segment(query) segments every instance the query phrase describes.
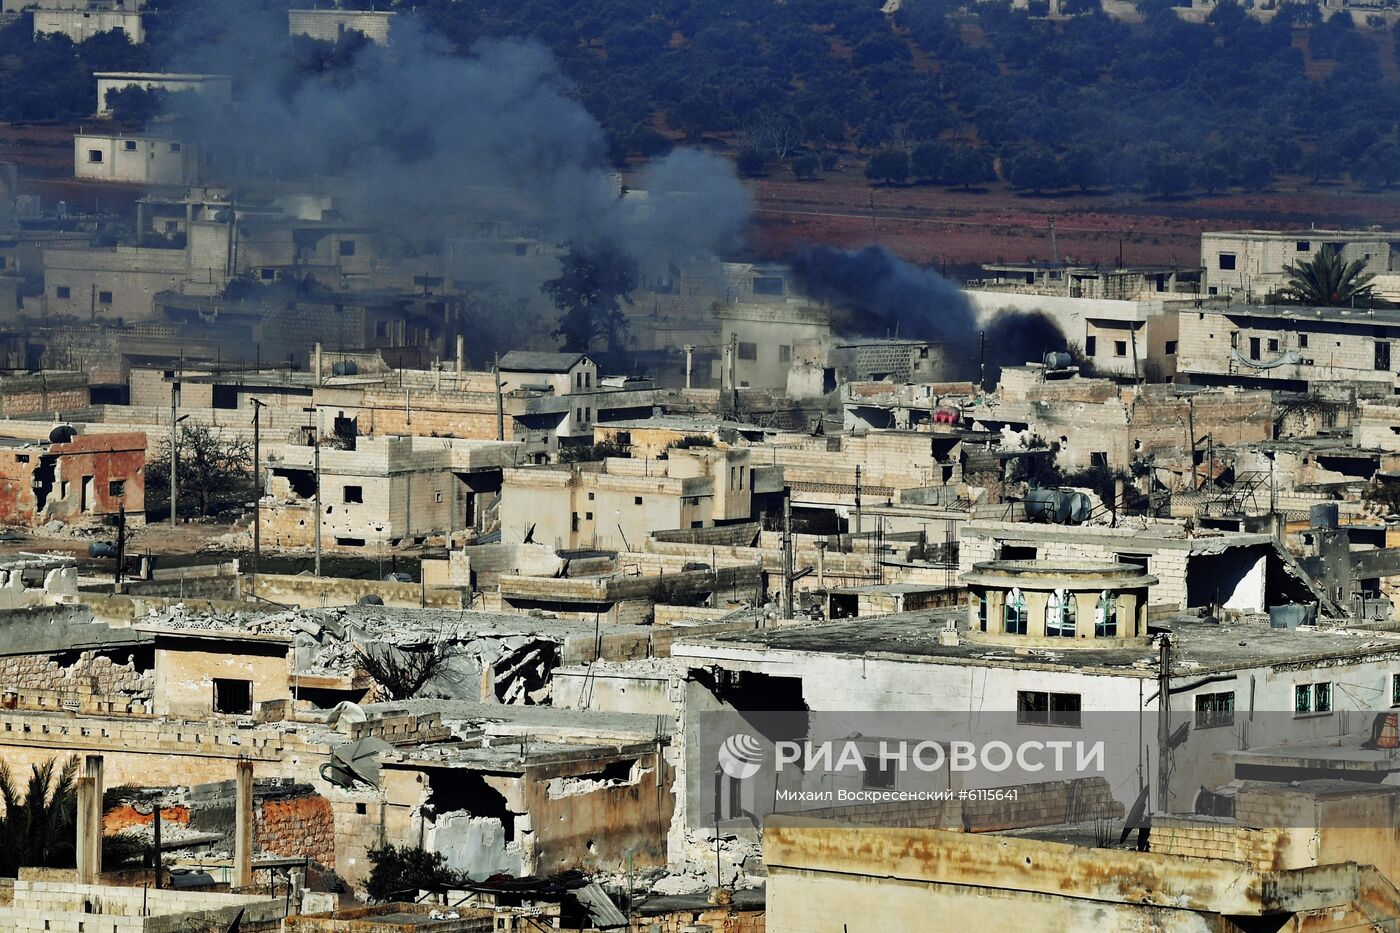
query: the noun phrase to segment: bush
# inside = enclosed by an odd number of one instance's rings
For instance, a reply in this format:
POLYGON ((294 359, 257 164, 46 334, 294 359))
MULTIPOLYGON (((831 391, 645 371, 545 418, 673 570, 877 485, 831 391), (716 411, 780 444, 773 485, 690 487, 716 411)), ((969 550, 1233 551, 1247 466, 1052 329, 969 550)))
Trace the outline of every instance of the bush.
POLYGON ((865 176, 873 181, 879 181, 886 184, 895 184, 902 183, 908 179, 910 172, 910 162, 908 154, 901 149, 883 148, 873 154, 865 169, 865 176))
POLYGON ((604 441, 589 445, 571 446, 560 447, 558 459, 560 463, 589 462, 600 461, 610 457, 615 458, 630 458, 630 449, 613 441, 604 441))
POLYGON ((371 849, 366 853, 373 866, 366 884, 366 891, 371 900, 380 902, 400 900, 414 900, 419 890, 434 890, 463 883, 464 878, 447 866, 443 853, 430 853, 421 848, 390 845, 371 849))
POLYGON ((736 161, 736 166, 743 175, 754 176, 762 174, 766 167, 766 161, 762 153, 753 148, 747 148, 739 152, 736 161))

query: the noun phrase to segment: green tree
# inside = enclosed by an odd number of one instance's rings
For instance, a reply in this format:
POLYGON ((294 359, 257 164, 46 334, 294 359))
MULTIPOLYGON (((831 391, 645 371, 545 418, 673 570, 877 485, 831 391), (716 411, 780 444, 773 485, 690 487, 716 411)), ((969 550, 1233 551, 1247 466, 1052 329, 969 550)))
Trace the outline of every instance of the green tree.
POLYGON ((972 186, 995 180, 995 173, 990 156, 982 149, 963 145, 955 147, 950 153, 945 168, 944 182, 967 189, 972 186))
POLYGON ((945 144, 937 142, 924 142, 915 147, 911 155, 911 171, 914 176, 922 181, 937 181, 945 177, 951 149, 945 144))
POLYGON ((630 295, 636 286, 636 278, 620 254, 607 247, 589 249, 575 245, 561 258, 561 275, 542 284, 541 291, 550 297, 561 315, 559 324, 553 334, 562 339, 562 350, 574 352, 588 352, 595 340, 603 340, 608 350, 619 350, 625 345, 628 333, 628 321, 622 305, 631 305, 630 295))
POLYGON ((756 176, 762 174, 766 167, 765 155, 756 148, 748 147, 739 152, 736 158, 736 165, 741 174, 748 176, 756 176))
POLYGON ((367 855, 372 867, 366 883, 366 891, 370 899, 379 902, 416 900, 419 890, 434 890, 460 883, 465 879, 447 866, 445 855, 439 852, 428 852, 422 848, 389 844, 367 851, 367 855))
POLYGON ((1103 160, 1096 149, 1086 144, 1070 148, 1060 159, 1060 167, 1064 182, 1077 188, 1082 192, 1098 187, 1106 182, 1107 174, 1103 160))
POLYGON ((1032 147, 1014 156, 1008 167, 1008 179, 1014 187, 1038 194, 1043 190, 1062 187, 1064 183, 1059 164, 1053 154, 1040 147, 1032 147))
POLYGON ((166 93, 160 89, 150 89, 137 85, 131 85, 126 87, 109 89, 105 96, 105 102, 114 120, 125 125, 143 125, 161 114, 164 108, 166 93))
POLYGON ((868 179, 889 185, 902 183, 908 179, 910 172, 910 161, 908 153, 901 149, 893 148, 883 148, 876 151, 871 157, 865 169, 865 175, 868 179))
POLYGON ((1165 197, 1173 197, 1189 192, 1194 181, 1195 167, 1189 159, 1168 153, 1158 155, 1149 159, 1146 165, 1146 186, 1149 192, 1165 197))
POLYGON ((1373 274, 1363 272, 1366 263, 1362 260, 1346 262, 1329 246, 1323 246, 1309 260, 1285 265, 1284 272, 1288 277, 1280 296, 1287 301, 1313 306, 1347 306, 1358 300, 1367 301, 1373 296, 1373 274))
POLYGON ((793 159, 791 165, 792 172, 797 178, 806 180, 816 176, 819 165, 818 157, 811 153, 806 153, 793 159))
POLYGON ((0 819, 0 876, 15 877, 20 867, 70 867, 75 864, 76 832, 76 778, 78 759, 73 755, 59 768, 54 759, 32 767, 27 785, 22 795, 8 764, 0 761, 0 804, 4 807, 0 819))

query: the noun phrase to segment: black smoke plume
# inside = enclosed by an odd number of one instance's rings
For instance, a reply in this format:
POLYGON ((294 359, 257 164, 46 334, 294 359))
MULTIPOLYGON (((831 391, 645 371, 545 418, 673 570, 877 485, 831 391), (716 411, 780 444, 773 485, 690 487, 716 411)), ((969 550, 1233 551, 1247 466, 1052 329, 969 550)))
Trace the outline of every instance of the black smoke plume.
POLYGON ((901 259, 882 246, 867 246, 854 251, 828 247, 810 247, 789 260, 798 288, 808 299, 833 306, 833 327, 843 336, 890 337, 926 340, 943 346, 946 363, 945 378, 977 381, 984 347, 987 384, 995 383, 1002 367, 1040 361, 1046 351, 1066 349, 1066 338, 1053 321, 1041 313, 1006 309, 982 322, 961 289, 951 280, 901 259))
POLYGON ((641 263, 667 258, 715 255, 739 246, 749 216, 750 198, 725 159, 681 148, 643 168, 637 183, 646 196, 620 198, 617 177, 607 161, 604 135, 546 48, 530 42, 481 41, 468 50, 456 50, 407 12, 396 15, 389 45, 344 40, 332 50, 288 36, 286 4, 266 0, 221 0, 185 8, 169 44, 168 67, 234 75, 235 107, 207 107, 196 95, 179 113, 211 156, 216 182, 252 190, 321 191, 336 195, 348 220, 400 233, 412 250, 507 220, 539 241, 619 250, 641 263))

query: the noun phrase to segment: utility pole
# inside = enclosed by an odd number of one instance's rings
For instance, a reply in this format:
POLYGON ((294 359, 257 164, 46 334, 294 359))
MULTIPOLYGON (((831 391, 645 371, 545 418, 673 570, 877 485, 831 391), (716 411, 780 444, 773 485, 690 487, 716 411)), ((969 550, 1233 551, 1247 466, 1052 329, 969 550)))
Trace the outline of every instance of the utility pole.
POLYGON ((500 441, 504 440, 503 393, 502 383, 500 378, 499 361, 499 353, 495 353, 492 372, 495 386, 496 402, 496 439, 500 441))
POLYGON ((1164 814, 1169 811, 1169 781, 1170 767, 1169 763, 1170 723, 1170 696, 1171 648, 1170 636, 1164 633, 1158 637, 1159 655, 1158 686, 1158 811, 1164 814))
POLYGON ((321 477, 319 438, 319 430, 313 435, 314 451, 314 473, 315 487, 314 491, 315 519, 314 525, 315 545, 314 574, 318 579, 321 575, 322 536, 321 477))
POLYGON ((123 573, 125 554, 125 549, 127 537, 124 503, 119 506, 117 533, 116 566, 114 573, 114 595, 122 593, 123 573))
POLYGON ((791 620, 793 616, 793 582, 794 573, 793 546, 791 526, 791 490, 789 487, 785 492, 783 510, 783 531, 782 536, 783 570, 782 611, 784 620, 791 620))
POLYGON ((177 479, 178 465, 178 425, 182 419, 177 415, 180 384, 177 377, 171 384, 171 398, 170 475, 169 479, 170 501, 170 521, 172 530, 176 527, 178 508, 178 483, 177 479))
POLYGON ((260 413, 265 404, 257 399, 251 399, 254 409, 253 421, 254 433, 253 463, 254 468, 253 485, 253 592, 256 597, 257 579, 260 570, 260 502, 262 489, 260 475, 260 413))
POLYGON ((1198 471, 1196 461, 1197 440, 1194 431, 1194 406, 1192 398, 1187 398, 1188 408, 1188 437, 1190 456, 1190 462, 1192 482, 1192 493, 1196 492, 1199 488, 1198 471))
POLYGON ((985 331, 979 331, 979 379, 978 388, 984 392, 986 389, 986 374, 985 331))
POLYGON ((861 479, 862 473, 861 468, 858 464, 855 468, 855 481, 854 502, 855 506, 854 515, 854 528, 852 532, 855 536, 861 533, 862 518, 861 511, 861 479))

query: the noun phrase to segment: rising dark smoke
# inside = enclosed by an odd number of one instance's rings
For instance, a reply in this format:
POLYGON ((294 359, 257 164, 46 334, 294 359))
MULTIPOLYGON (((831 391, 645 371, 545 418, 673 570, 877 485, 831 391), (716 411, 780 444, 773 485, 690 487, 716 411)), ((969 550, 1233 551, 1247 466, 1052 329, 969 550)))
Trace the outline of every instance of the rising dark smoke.
POLYGON ((957 285, 937 273, 902 260, 882 246, 868 246, 855 251, 828 247, 811 247, 800 252, 789 261, 799 289, 812 300, 834 306, 833 327, 847 336, 892 337, 927 340, 944 346, 948 378, 976 380, 979 374, 979 351, 984 334, 988 381, 997 379, 1003 366, 1038 362, 1046 351, 1066 349, 1066 339, 1056 324, 1042 313, 1004 309, 983 322, 957 285))
POLYGON ((171 44, 171 67, 234 75, 237 106, 204 108, 198 98, 181 105, 223 183, 252 188, 309 186, 338 195, 350 220, 395 231, 417 244, 477 229, 482 222, 517 221, 543 242, 607 245, 640 261, 721 253, 738 245, 749 216, 749 198, 726 159, 680 149, 641 172, 645 197, 620 198, 599 124, 576 99, 548 50, 531 43, 484 41, 462 56, 408 14, 398 14, 389 47, 367 44, 336 51, 350 60, 328 73, 306 76, 305 46, 288 39, 286 6, 262 0, 222 0, 194 5, 171 44))

